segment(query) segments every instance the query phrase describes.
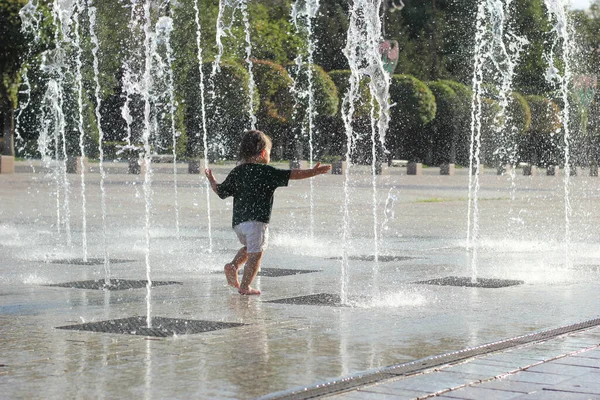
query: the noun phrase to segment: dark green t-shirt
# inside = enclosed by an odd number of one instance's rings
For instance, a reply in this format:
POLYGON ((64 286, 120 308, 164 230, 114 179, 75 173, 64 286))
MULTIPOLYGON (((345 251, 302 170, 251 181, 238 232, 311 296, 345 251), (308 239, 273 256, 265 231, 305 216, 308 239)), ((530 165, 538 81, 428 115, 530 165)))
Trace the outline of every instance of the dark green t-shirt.
POLYGON ((235 226, 243 222, 254 221, 269 223, 272 210, 274 194, 276 187, 287 186, 290 176, 291 171, 278 169, 265 164, 258 164, 246 163, 235 167, 221 184, 217 186, 217 193, 220 198, 224 199, 230 196, 234 196, 232 226, 235 226))

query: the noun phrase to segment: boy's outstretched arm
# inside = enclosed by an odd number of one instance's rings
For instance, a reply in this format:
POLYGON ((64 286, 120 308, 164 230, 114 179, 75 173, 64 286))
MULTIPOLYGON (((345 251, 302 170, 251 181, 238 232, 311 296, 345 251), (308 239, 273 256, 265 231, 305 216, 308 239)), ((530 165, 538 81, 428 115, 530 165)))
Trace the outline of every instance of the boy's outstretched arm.
POLYGON ((207 178, 208 179, 212 189, 216 194, 220 194, 219 193, 217 189, 218 184, 216 180, 213 175, 212 171, 209 169, 205 169, 205 174, 207 178))
POLYGON ((298 180, 299 179, 304 179, 313 177, 317 175, 324 174, 328 173, 331 169, 330 165, 321 166, 318 162, 313 168, 309 169, 295 169, 291 170, 290 179, 298 180))

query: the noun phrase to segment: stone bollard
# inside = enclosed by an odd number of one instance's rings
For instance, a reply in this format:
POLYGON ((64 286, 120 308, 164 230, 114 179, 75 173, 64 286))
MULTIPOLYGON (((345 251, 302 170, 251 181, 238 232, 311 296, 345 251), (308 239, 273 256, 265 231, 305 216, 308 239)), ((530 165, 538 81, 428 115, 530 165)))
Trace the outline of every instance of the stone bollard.
POLYGON ((570 174, 570 176, 579 176, 583 175, 582 170, 582 168, 580 167, 574 166, 576 167, 571 167, 569 172, 570 174))
POLYGON ((1 155, 0 158, 0 174, 10 174, 14 173, 14 156, 1 155))
POLYGON ((451 176, 455 175, 455 164, 451 163, 447 164, 442 164, 440 167, 440 175, 446 175, 451 176))
POLYGON ((290 160, 289 164, 289 168, 292 169, 307 169, 309 168, 309 164, 308 161, 304 160, 290 160))
POLYGON ((205 170, 207 168, 204 160, 197 159, 193 159, 188 161, 188 173, 191 174, 199 174, 205 170))
POLYGON ((503 175, 511 172, 511 164, 506 164, 499 166, 497 169, 497 175, 503 175))
POLYGON ((536 167, 529 164, 524 166, 523 167, 523 175, 526 176, 536 176, 537 172, 537 167, 536 167))
POLYGON ((387 163, 377 162, 376 161, 375 167, 375 171, 376 175, 389 175, 390 171, 387 163))
POLYGON ((560 175, 560 170, 557 166, 551 165, 550 164, 547 168, 546 175, 549 176, 556 176, 560 175))
POLYGON ((144 164, 144 159, 140 157, 141 158, 130 158, 128 161, 128 173, 130 174, 134 174, 138 175, 142 173, 143 168, 142 167, 143 162, 144 164))
MULTIPOLYGON (((72 174, 81 174, 82 170, 81 165, 82 157, 78 156, 68 156, 66 162, 66 172, 72 174)), ((88 158, 83 156, 83 164, 84 162, 83 172, 88 172, 88 158)))
POLYGON ((347 171, 347 163, 344 161, 333 161, 331 164, 332 168, 331 170, 331 174, 336 175, 345 175, 347 171))
POLYGON ((415 175, 419 176, 422 175, 422 163, 409 162, 407 165, 407 175, 415 175))

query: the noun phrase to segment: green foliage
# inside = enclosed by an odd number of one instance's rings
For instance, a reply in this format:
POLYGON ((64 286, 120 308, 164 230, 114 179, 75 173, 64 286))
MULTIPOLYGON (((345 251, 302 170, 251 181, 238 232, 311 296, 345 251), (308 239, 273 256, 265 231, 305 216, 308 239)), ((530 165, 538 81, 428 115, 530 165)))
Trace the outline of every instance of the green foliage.
POLYGON ((422 161, 425 157, 427 137, 424 127, 436 117, 436 101, 433 94, 426 84, 411 75, 392 75, 390 87, 390 102, 395 105, 391 109, 390 129, 387 138, 387 148, 393 152, 399 157, 406 157, 412 161, 422 161))
MULTIPOLYGON (((341 107, 346 94, 350 87, 350 79, 352 74, 350 70, 337 70, 333 71, 330 71, 328 75, 336 88, 339 100, 338 105, 338 109, 341 113, 341 107)), ((355 115, 358 119, 370 116, 370 94, 368 86, 368 79, 362 79, 359 84, 358 92, 356 100, 355 115)))
POLYGON ((348 63, 346 58, 343 53, 346 42, 346 33, 349 25, 348 12, 348 0, 329 0, 321 2, 321 6, 314 25, 314 38, 316 45, 316 51, 314 57, 314 62, 322 67, 327 71, 348 69, 348 63))
POLYGON ((269 119, 273 119, 286 123, 293 113, 294 101, 290 92, 293 82, 286 69, 282 66, 273 62, 264 60, 253 60, 253 70, 255 83, 260 97, 260 105, 257 113, 257 117, 262 120, 269 119))
POLYGON ((397 105, 392 108, 392 120, 398 121, 396 123, 408 129, 420 127, 432 121, 436 114, 436 104, 434 95, 425 83, 412 76, 406 75, 393 75, 390 86, 390 102, 397 105))
POLYGON ((531 95, 525 97, 531 111, 531 123, 529 128, 526 133, 537 135, 550 135, 559 131, 561 126, 560 119, 560 111, 556 103, 544 97, 540 96, 531 95))
POLYGON ((532 117, 530 108, 525 98, 520 94, 514 91, 509 99, 509 104, 507 109, 507 113, 510 117, 511 122, 517 129, 519 134, 524 134, 529 130, 531 123, 531 119, 532 117))
POLYGON ((282 150, 285 145, 289 131, 289 121, 293 115, 294 105, 294 100, 290 90, 293 84, 292 80, 284 67, 271 61, 259 60, 254 60, 253 65, 254 77, 258 94, 261 101, 256 114, 257 120, 257 127, 265 132, 272 138, 273 144, 273 158, 279 158, 283 157, 282 150))
POLYGON ((536 165, 545 165, 556 164, 560 156, 558 150, 558 143, 560 139, 558 135, 561 129, 560 110, 556 103, 544 97, 531 95, 525 97, 531 111, 531 123, 529 129, 521 140, 520 151, 524 159, 536 165))
POLYGON ((442 163, 455 162, 456 154, 456 138, 458 135, 458 126, 457 121, 459 117, 457 111, 460 106, 460 101, 459 97, 450 86, 440 81, 427 83, 429 88, 435 97, 436 105, 436 116, 427 126, 429 154, 426 161, 429 165, 442 163))
POLYGON ((20 76, 21 64, 19 56, 27 51, 27 44, 26 39, 20 31, 21 25, 18 15, 19 10, 26 4, 26 0, 12 0, 0 3, 0 36, 2 39, 0 42, 0 107, 4 109, 3 112, 7 112, 7 107, 16 108, 18 86, 20 82, 20 76))
POLYGON ((456 158, 453 162, 463 165, 468 165, 469 163, 471 134, 472 92, 469 86, 450 80, 442 80, 439 82, 446 84, 455 92, 458 102, 455 111, 456 136, 455 141, 455 148, 456 158))
MULTIPOLYGON (((315 114, 332 116, 336 114, 339 108, 339 101, 337 84, 333 79, 331 75, 326 73, 322 67, 313 64, 310 67, 312 74, 312 85, 314 96, 315 114)), ((295 77, 298 90, 303 91, 308 90, 308 75, 303 67, 303 72, 295 77)), ((299 99, 301 111, 307 107, 308 98, 303 99, 299 99)), ((296 66, 289 65, 288 68, 292 73, 296 72, 296 66)))
MULTIPOLYGON (((230 61, 223 61, 220 66, 220 70, 213 78, 211 77, 212 63, 204 63, 203 68, 205 80, 204 84, 207 90, 205 91, 206 121, 209 140, 209 157, 214 160, 225 157, 230 158, 234 157, 244 130, 249 128, 249 93, 248 89, 249 75, 246 69, 236 62, 230 61)), ((203 127, 200 88, 200 73, 198 67, 190 69, 184 94, 186 108, 185 123, 188 140, 187 157, 200 157, 203 153, 203 127)), ((258 95, 255 94, 254 101, 258 106, 258 95)))

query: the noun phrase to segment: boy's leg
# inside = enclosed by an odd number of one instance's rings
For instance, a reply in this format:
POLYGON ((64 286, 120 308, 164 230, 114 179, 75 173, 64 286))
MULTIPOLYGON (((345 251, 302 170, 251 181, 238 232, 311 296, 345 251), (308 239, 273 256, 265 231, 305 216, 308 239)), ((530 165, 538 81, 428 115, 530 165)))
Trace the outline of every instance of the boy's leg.
POLYGON ((260 295, 260 290, 250 288, 250 284, 252 283, 259 269, 263 253, 262 251, 258 253, 248 253, 248 259, 244 268, 244 272, 240 286, 238 292, 244 295, 260 295))
POLYGON ((241 265, 248 260, 248 255, 246 247, 244 245, 237 253, 233 259, 231 263, 226 264, 224 267, 227 282, 231 287, 239 288, 240 286, 238 279, 238 270, 241 265))

